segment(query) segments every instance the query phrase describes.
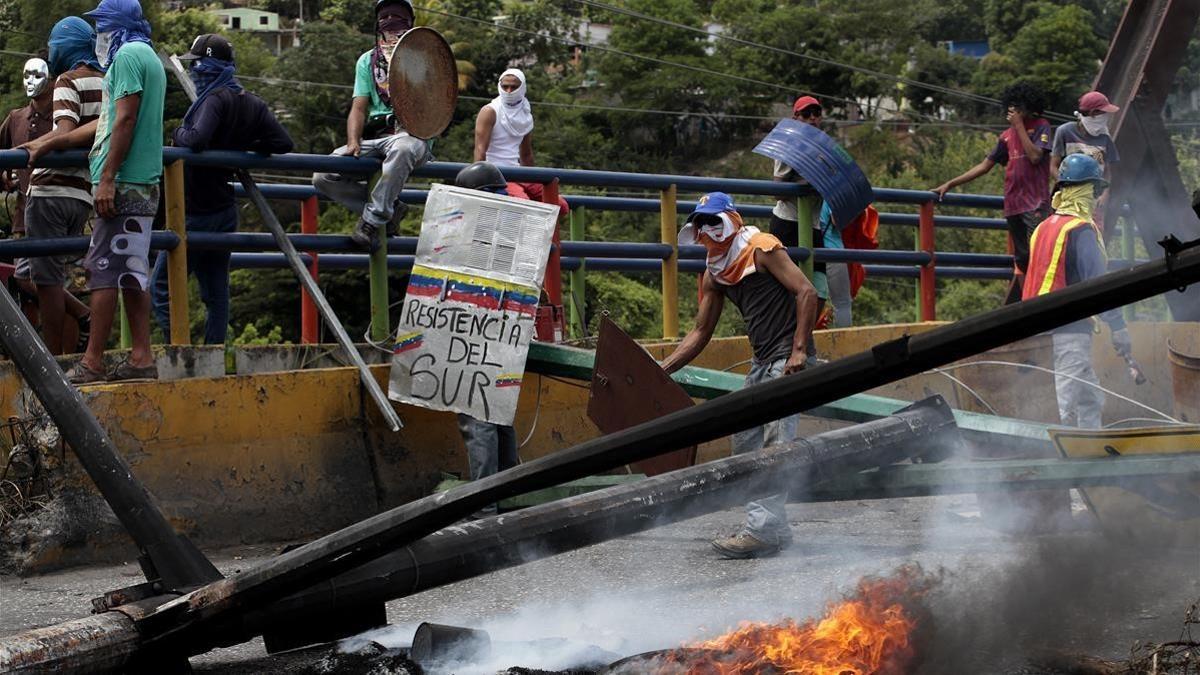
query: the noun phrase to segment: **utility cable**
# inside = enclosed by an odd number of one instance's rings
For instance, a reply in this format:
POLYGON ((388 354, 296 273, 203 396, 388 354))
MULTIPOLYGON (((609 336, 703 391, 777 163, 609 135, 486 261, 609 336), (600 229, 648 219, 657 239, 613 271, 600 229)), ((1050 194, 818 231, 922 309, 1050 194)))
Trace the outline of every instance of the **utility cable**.
MULTIPOLYGON (((877 78, 962 98, 976 102, 1002 106, 1001 100, 967 91, 928 83, 814 55, 797 52, 720 33, 711 33, 707 30, 632 10, 593 0, 571 0, 576 3, 679 29, 695 32, 706 36, 802 59, 830 66, 849 70, 877 78)), ((1074 117, 1051 111, 1046 111, 1044 116, 1057 118, 1063 121, 1072 121, 1074 117)))

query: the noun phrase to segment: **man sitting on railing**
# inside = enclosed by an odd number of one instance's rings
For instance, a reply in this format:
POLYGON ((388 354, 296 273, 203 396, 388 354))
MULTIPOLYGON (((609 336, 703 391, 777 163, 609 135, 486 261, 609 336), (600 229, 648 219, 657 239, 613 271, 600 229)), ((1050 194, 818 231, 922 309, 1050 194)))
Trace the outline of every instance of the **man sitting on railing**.
MULTIPOLYGON (((816 315, 817 297, 815 289, 789 257, 780 239, 743 224, 730 195, 717 192, 703 196, 679 236, 679 245, 702 244, 707 250, 706 270, 702 278, 700 306, 695 326, 661 365, 668 374, 686 366, 709 343, 727 298, 741 311, 754 358, 744 386, 750 386, 804 369, 806 360, 806 347, 816 315)), ((746 558, 771 555, 790 545, 792 537, 785 510, 787 493, 767 496, 747 504, 747 520, 738 534, 712 541, 712 546, 725 558, 746 558)), ((767 445, 790 442, 795 436, 799 416, 792 416, 735 434, 732 439, 734 454, 753 452, 767 445)))
POLYGON ((312 184, 318 191, 361 215, 351 236, 356 245, 372 252, 381 244, 379 232, 382 227, 390 236, 407 208, 398 198, 411 172, 433 159, 427 143, 397 126, 389 98, 389 59, 399 38, 413 26, 414 14, 411 0, 377 0, 375 4, 377 46, 360 56, 356 66, 352 104, 347 121, 347 143, 334 151, 334 155, 378 157, 383 161, 382 174, 372 191, 368 192, 367 181, 361 177, 330 173, 315 173, 312 184))
MULTIPOLYGON (((212 149, 250 151, 278 154, 290 153, 294 146, 292 139, 262 99, 244 90, 235 76, 234 50, 230 42, 220 35, 206 34, 196 38, 187 54, 179 58, 191 63, 190 74, 196 85, 197 98, 184 116, 182 125, 174 132, 174 145, 197 151, 212 149)), ((185 166, 186 228, 189 232, 233 232, 237 230, 238 216, 232 184, 233 170, 225 168, 191 167, 185 166)), ((187 270, 196 276, 206 313, 204 344, 223 344, 226 339, 229 315, 229 273, 230 251, 189 251, 187 255, 187 270)), ((166 335, 170 335, 167 271, 168 252, 161 251, 156 260, 153 276, 153 308, 156 319, 166 335)))
MULTIPOLYGON (((526 96, 526 82, 524 73, 515 67, 502 72, 498 82, 498 96, 481 108, 477 116, 475 128, 474 162, 486 161, 498 167, 515 166, 534 166, 534 159, 532 141, 534 122, 529 102, 526 96)), ((507 191, 508 196, 542 202, 544 187, 541 183, 522 183, 509 181, 507 191)), ((570 211, 567 201, 559 196, 560 216, 570 211)))

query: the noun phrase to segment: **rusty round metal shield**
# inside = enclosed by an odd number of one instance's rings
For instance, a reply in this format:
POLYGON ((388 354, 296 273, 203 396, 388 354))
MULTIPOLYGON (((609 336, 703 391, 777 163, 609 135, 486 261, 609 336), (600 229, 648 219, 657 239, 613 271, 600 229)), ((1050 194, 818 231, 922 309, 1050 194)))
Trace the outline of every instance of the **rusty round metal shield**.
POLYGON ((399 40, 392 54, 389 67, 389 93, 392 107, 399 125, 413 137, 428 139, 437 136, 449 126, 457 103, 458 75, 455 59, 448 43, 438 31, 427 27, 416 27, 406 32, 399 40))

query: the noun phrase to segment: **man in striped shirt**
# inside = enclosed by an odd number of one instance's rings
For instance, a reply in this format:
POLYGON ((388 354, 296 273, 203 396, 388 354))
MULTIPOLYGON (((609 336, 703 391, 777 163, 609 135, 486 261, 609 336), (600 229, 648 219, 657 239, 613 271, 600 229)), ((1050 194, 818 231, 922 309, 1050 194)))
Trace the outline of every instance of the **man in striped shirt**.
MULTIPOLYGON (((67 17, 57 23, 51 31, 49 59, 51 72, 58 75, 54 85, 53 104, 54 129, 48 136, 64 134, 99 118, 103 96, 103 74, 94 54, 95 34, 89 23, 78 17, 67 17)), ((82 168, 34 169, 25 217, 29 238, 81 237, 92 212, 91 184, 87 169, 82 168)), ((66 265, 77 256, 47 256, 30 259, 31 278, 37 287, 44 343, 52 355, 65 352, 64 335, 66 317, 69 313, 79 322, 81 335, 86 335, 89 322, 89 308, 65 290, 66 265)))

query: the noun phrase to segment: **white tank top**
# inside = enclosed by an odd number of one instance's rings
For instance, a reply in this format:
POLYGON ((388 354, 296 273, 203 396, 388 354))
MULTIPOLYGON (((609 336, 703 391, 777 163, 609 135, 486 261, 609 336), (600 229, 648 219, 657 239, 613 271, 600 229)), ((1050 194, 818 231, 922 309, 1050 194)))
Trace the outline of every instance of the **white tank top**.
POLYGON ((500 102, 492 101, 488 105, 495 113, 496 117, 494 122, 490 141, 485 156, 487 161, 498 166, 520 166, 520 147, 523 137, 510 133, 500 122, 500 102))

